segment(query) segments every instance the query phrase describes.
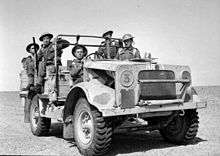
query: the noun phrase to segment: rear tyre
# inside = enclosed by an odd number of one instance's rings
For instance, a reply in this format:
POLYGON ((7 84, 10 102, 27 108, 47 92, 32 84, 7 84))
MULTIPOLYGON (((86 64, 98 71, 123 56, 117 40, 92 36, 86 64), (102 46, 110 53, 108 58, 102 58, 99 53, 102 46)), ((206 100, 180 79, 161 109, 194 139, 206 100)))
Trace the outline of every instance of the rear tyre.
POLYGON ((198 118, 199 120, 198 113, 195 111, 197 110, 186 110, 184 115, 182 116, 179 115, 174 118, 169 125, 164 128, 160 130, 160 132, 164 139, 168 141, 169 142, 177 144, 186 144, 191 142, 196 136, 198 131, 199 123, 198 118))
POLYGON ((86 155, 101 155, 105 153, 109 150, 111 146, 112 136, 112 128, 110 124, 110 122, 106 121, 107 120, 103 118, 101 113, 96 109, 89 104, 86 98, 82 97, 77 102, 74 112, 74 124, 73 122, 74 128, 74 138, 77 146, 81 154, 86 155))
POLYGON ((31 102, 30 113, 30 124, 32 133, 37 136, 43 136, 48 134, 50 127, 51 123, 51 119, 50 118, 42 117, 40 116, 39 107, 39 99, 38 95, 35 95, 32 100, 31 102))

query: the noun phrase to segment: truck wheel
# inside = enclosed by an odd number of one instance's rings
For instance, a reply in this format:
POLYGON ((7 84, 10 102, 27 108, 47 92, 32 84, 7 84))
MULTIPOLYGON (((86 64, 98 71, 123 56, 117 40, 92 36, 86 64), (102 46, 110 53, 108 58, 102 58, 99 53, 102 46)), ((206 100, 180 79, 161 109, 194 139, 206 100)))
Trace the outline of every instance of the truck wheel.
POLYGON ((82 97, 77 102, 74 112, 74 124, 73 122, 74 128, 74 138, 77 146, 81 154, 86 155, 101 155, 105 153, 109 150, 111 146, 112 136, 112 127, 110 126, 110 122, 108 122, 104 119, 99 111, 93 107, 88 103, 87 99, 82 97))
POLYGON ((39 106, 39 99, 38 95, 35 95, 32 100, 31 102, 30 113, 30 124, 32 133, 37 136, 43 136, 48 134, 50 127, 51 123, 51 119, 49 118, 44 117, 40 117, 39 106))
POLYGON ((194 139, 197 134, 199 125, 198 125, 199 123, 198 118, 199 120, 198 113, 195 111, 197 110, 186 110, 184 115, 182 116, 179 115, 174 118, 168 126, 160 130, 160 132, 164 139, 172 143, 179 144, 186 144, 190 142, 194 139))

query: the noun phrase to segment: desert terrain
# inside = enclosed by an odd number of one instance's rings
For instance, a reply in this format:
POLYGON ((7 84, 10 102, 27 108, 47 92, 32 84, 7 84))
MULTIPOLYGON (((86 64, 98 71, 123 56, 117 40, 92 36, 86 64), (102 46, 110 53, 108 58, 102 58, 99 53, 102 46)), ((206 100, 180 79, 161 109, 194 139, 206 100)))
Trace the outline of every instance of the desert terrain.
MULTIPOLYGON (((165 156, 179 156, 192 155, 205 156, 220 155, 220 86, 206 86, 204 87, 195 87, 200 97, 208 101, 208 107, 205 109, 198 110, 200 119, 200 125, 198 134, 193 143, 188 145, 175 145, 165 142, 157 131, 150 133, 115 135, 113 141, 113 148, 108 155, 116 155, 143 156, 148 155, 165 156)), ((66 140, 62 139, 62 125, 53 121, 49 136, 43 137, 37 137, 33 135, 30 130, 29 125, 23 122, 23 107, 20 102, 18 92, 0 92, 0 155, 6 154, 17 155, 80 155, 74 143, 66 140)))

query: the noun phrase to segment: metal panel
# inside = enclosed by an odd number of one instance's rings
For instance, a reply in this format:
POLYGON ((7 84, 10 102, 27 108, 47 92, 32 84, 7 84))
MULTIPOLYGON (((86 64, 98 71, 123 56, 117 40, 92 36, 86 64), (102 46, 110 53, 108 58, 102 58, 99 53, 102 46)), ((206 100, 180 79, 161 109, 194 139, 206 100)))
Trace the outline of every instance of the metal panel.
POLYGON ((127 90, 123 89, 121 91, 121 107, 122 109, 127 108, 133 108, 135 105, 135 103, 134 98, 135 100, 134 90, 132 89, 127 90))
POLYGON ((121 90, 125 89, 126 90, 130 89, 134 90, 134 103, 137 104, 139 100, 140 86, 139 82, 138 81, 138 75, 140 71, 145 70, 150 70, 150 64, 148 63, 137 64, 131 63, 128 61, 122 61, 120 62, 124 62, 117 66, 117 69, 115 73, 115 88, 116 102, 116 106, 121 106, 122 100, 123 100, 121 94, 121 90), (129 71, 133 74, 134 78, 133 78, 134 80, 131 86, 127 87, 122 85, 120 79, 121 81, 121 76, 124 71, 129 71))

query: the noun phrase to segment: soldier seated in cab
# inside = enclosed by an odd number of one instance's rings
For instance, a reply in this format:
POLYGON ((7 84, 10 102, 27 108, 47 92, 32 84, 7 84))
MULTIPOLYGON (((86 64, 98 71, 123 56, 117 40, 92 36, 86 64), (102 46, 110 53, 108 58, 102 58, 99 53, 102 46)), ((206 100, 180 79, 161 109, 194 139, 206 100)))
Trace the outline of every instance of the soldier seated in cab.
POLYGON ((97 59, 115 59, 115 58, 117 54, 118 48, 120 47, 120 43, 118 41, 111 39, 112 37, 113 31, 109 30, 111 31, 104 32, 102 36, 105 40, 103 42, 102 41, 98 50, 98 54, 97 59))
POLYGON ((85 46, 81 45, 76 45, 72 50, 72 55, 77 59, 74 59, 71 66, 70 67, 70 73, 72 80, 70 84, 70 88, 71 87, 76 84, 83 81, 83 59, 87 54, 87 50, 85 46))
POLYGON ((133 39, 134 37, 130 34, 125 34, 122 38, 123 41, 125 46, 124 48, 119 50, 117 54, 116 58, 120 60, 128 60, 136 58, 141 58, 139 50, 137 48, 133 47, 133 43, 134 43, 133 39))

